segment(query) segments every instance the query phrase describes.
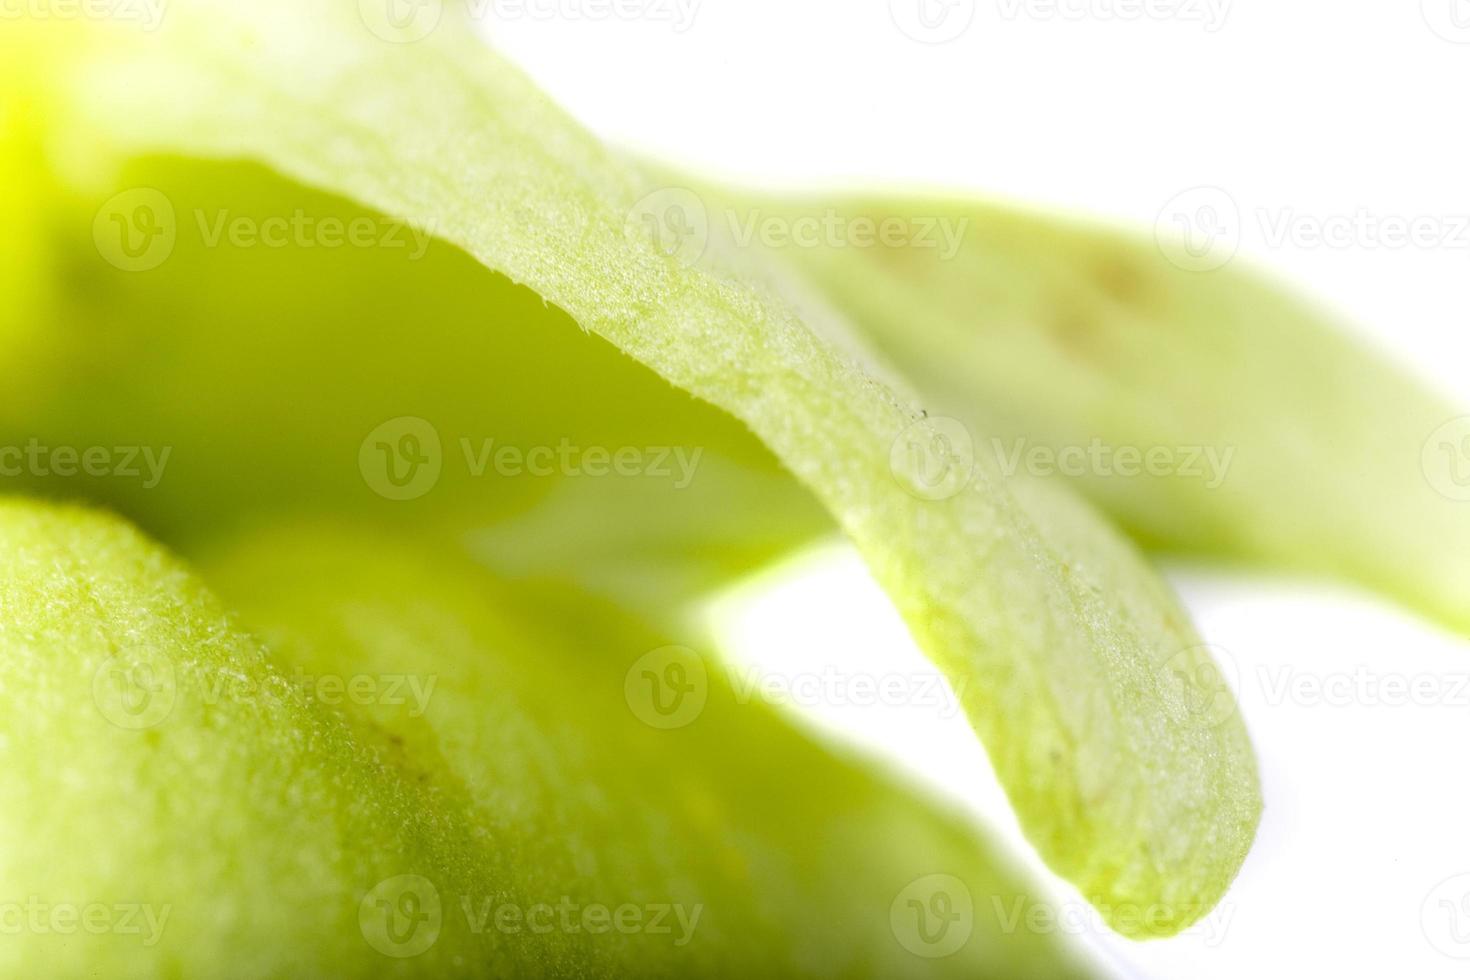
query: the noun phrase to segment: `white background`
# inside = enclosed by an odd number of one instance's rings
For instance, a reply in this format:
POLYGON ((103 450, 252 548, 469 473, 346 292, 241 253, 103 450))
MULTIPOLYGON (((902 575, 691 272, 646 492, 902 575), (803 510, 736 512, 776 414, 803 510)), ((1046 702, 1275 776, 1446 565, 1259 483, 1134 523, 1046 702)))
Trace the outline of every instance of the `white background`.
MULTIPOLYGON (((1240 257, 1292 281, 1470 407, 1470 160, 1470 0, 1078 0, 928 0, 934 31, 919 28, 917 0, 630 0, 641 16, 590 17, 571 0, 524 0, 485 23, 487 34, 581 121, 613 142, 711 174, 767 186, 952 187, 1152 229, 1180 193, 1204 185, 1224 191, 1223 232, 1240 257), (1370 229, 1398 219, 1439 230, 1435 244, 1392 247, 1370 229), (1301 237, 1317 227, 1351 227, 1345 243, 1326 245, 1301 237), (1284 222, 1308 231, 1276 241, 1284 222)), ((1209 929, 1163 943, 1127 944, 1085 927, 1080 938, 1120 976, 1159 978, 1400 977, 1430 980, 1470 975, 1470 876, 1470 850, 1470 645, 1375 600, 1330 586, 1169 569, 1206 638, 1224 650, 1261 760, 1268 812, 1248 864, 1209 929), (1374 686, 1387 678, 1420 679, 1429 700, 1389 705, 1374 686), (1281 694, 1303 679, 1341 685, 1346 697, 1281 694)), ((820 671, 825 663, 913 673, 927 669, 849 549, 821 550, 715 607, 738 658, 776 672, 820 671)), ((971 808, 1005 834, 1016 828, 964 723, 923 705, 889 709, 799 704, 796 709, 887 754, 898 767, 971 808)))

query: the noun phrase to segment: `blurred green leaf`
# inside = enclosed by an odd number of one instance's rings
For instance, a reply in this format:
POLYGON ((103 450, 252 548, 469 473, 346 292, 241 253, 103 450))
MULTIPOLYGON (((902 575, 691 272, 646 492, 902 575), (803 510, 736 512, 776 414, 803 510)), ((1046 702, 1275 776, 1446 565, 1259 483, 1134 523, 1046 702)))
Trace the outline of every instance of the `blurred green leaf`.
POLYGON ((87 511, 5 500, 0 503, 0 681, 7 710, 0 712, 0 901, 5 908, 0 974, 19 977, 321 976, 496 975, 495 966, 535 970, 558 947, 555 939, 529 949, 497 945, 493 937, 448 930, 419 959, 399 961, 375 951, 359 924, 364 902, 377 883, 403 874, 430 877, 449 893, 504 879, 506 861, 428 787, 359 742, 339 719, 309 703, 299 686, 228 620, 219 604, 180 564, 124 523, 87 511))
POLYGON ((1470 418, 1322 313, 1254 273, 1231 266, 1201 272, 1168 258, 1174 250, 1105 229, 971 201, 897 197, 740 203, 742 209, 785 220, 836 213, 842 221, 893 222, 912 233, 887 246, 789 248, 782 252, 887 355, 923 385, 935 408, 967 420, 991 456, 1024 463, 1024 454, 1041 449, 1046 462, 1066 451, 1106 452, 1077 472, 1076 485, 1149 548, 1209 556, 1278 569, 1330 575, 1382 591, 1465 632, 1470 624, 1470 418), (919 236, 920 225, 960 230, 956 248, 937 235, 919 236), (1146 454, 1162 452, 1151 474, 1146 454))
POLYGON ((564 587, 509 587, 466 562, 417 546, 318 531, 263 536, 214 567, 271 642, 264 648, 234 624, 188 570, 125 524, 91 511, 0 501, 0 688, 10 709, 0 719, 0 774, 4 932, 0 968, 6 975, 63 977, 280 976, 978 976, 1010 979, 1085 977, 1052 933, 1016 928, 1013 911, 1043 900, 965 826, 805 741, 765 708, 738 704, 716 669, 699 675, 696 707, 668 727, 636 683, 660 636, 564 587), (907 901, 940 902, 944 920, 920 919, 907 901))
MULTIPOLYGON (((462 436, 488 417, 531 440, 576 424, 603 436, 654 420, 731 460, 708 499, 746 502, 746 511, 715 524, 716 559, 625 588, 646 603, 699 575, 715 575, 814 529, 807 499, 774 479, 762 442, 853 539, 931 657, 972 693, 971 714, 1032 842, 1120 928, 1134 935, 1170 935, 1204 914, 1222 895, 1248 849, 1261 808, 1254 761, 1242 723, 1176 600, 1123 541, 1062 490, 1007 477, 926 415, 900 378, 881 368, 838 316, 811 305, 798 316, 770 285, 785 273, 701 244, 678 190, 650 188, 447 15, 442 28, 411 45, 386 41, 342 0, 232 4, 199 0, 171 5, 165 27, 152 36, 101 25, 59 45, 37 83, 16 89, 51 106, 43 148, 69 203, 52 232, 75 246, 57 266, 63 301, 41 311, 9 366, 19 408, 5 425, 18 435, 40 426, 85 446, 97 434, 178 441, 178 490, 125 502, 175 541, 198 529, 277 516, 282 509, 371 511, 374 524, 399 524, 416 508, 452 539, 527 511, 533 489, 465 482, 401 504, 364 461, 385 444, 416 476, 428 437, 415 418, 462 436), (226 275, 228 248, 171 264, 197 213, 171 201, 231 207, 237 173, 203 169, 219 188, 134 186, 151 155, 248 159, 433 235, 530 290, 612 345, 561 375, 574 332, 563 328, 540 358, 524 330, 411 348, 412 330, 487 291, 487 319, 525 323, 532 298, 449 257, 402 294, 370 288, 408 259, 362 258, 370 272, 340 281, 253 253, 226 275), (503 384, 506 396, 493 415, 464 408, 503 384), (647 366, 603 375, 615 348, 647 366), (732 417, 656 386, 654 374, 732 417), (293 333, 328 338, 325 349, 303 352, 293 333), (397 406, 431 400, 438 423, 397 406), (481 346, 499 340, 515 351, 501 364, 481 346), (619 418, 624 379, 636 410, 619 418)), ((662 508, 653 497, 614 513, 657 529, 648 539, 684 556, 703 553, 677 543, 694 507, 662 508)), ((490 562, 564 543, 546 520, 474 541, 490 562)), ((620 578, 616 561, 574 570, 576 580, 598 585, 620 578)))
POLYGON ((345 698, 342 708, 366 741, 402 747, 406 767, 469 798, 475 834, 513 856, 520 874, 473 904, 524 908, 568 895, 580 906, 675 906, 671 933, 606 934, 589 940, 599 975, 764 975, 1056 977, 1080 975, 1047 935, 1010 928, 998 911, 1040 899, 964 824, 920 805, 903 789, 809 743, 761 702, 742 703, 702 638, 653 628, 561 585, 499 582, 461 557, 330 528, 292 528, 260 536, 210 562, 210 578, 265 637, 278 660, 311 676, 417 677, 427 699, 345 698), (952 883, 945 900, 965 914, 941 937, 942 921, 920 921, 903 899, 938 876, 952 883))

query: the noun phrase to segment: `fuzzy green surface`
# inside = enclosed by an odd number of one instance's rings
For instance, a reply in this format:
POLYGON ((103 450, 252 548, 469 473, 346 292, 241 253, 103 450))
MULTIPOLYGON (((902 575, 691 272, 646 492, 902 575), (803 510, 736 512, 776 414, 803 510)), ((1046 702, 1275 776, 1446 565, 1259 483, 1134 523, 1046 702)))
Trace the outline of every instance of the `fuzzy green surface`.
POLYGON ((785 251, 882 351, 924 386, 938 408, 970 421, 991 456, 1011 454, 1020 439, 1027 449, 1091 446, 1211 450, 1228 463, 1218 481, 1190 473, 1087 472, 1078 487, 1151 548, 1337 577, 1376 589, 1464 631, 1470 630, 1470 522, 1463 427, 1444 432, 1441 427, 1467 414, 1305 302, 1237 264, 1196 272, 1170 262, 1166 248, 1125 234, 996 206, 952 200, 894 197, 835 201, 782 201, 752 205, 773 216, 840 214, 908 227, 921 218, 964 229, 954 253, 921 247, 804 248, 785 251))
POLYGON ((63 169, 98 175, 106 160, 147 151, 259 160, 290 177, 426 228, 542 297, 667 380, 743 421, 828 511, 859 547, 929 653, 951 676, 982 692, 970 712, 1031 839, 1051 866, 1072 880, 1121 928, 1138 935, 1171 934, 1205 913, 1222 896, 1248 847, 1261 806, 1250 746, 1236 712, 1203 726, 1188 711, 1196 692, 1198 640, 1172 596, 1122 542, 1073 501, 1008 481, 982 461, 965 491, 938 502, 909 494, 894 479, 889 453, 905 430, 932 437, 916 397, 878 367, 860 364, 850 335, 834 317, 819 336, 736 259, 716 252, 694 268, 629 231, 629 213, 650 188, 447 16, 442 28, 414 44, 387 43, 365 27, 356 4, 340 1, 229 3, 175 3, 155 36, 101 29, 75 49, 80 59, 55 80, 63 169))
POLYGON ((1011 928, 1002 914, 1038 900, 983 840, 958 822, 919 805, 907 791, 813 745, 763 704, 740 703, 718 664, 689 636, 651 627, 560 584, 505 584, 457 555, 389 538, 369 543, 339 529, 298 528, 263 536, 210 562, 210 578, 269 641, 278 658, 313 675, 417 675, 432 694, 417 707, 362 699, 340 708, 365 737, 401 745, 407 766, 468 799, 475 831, 529 871, 507 888, 460 895, 454 913, 472 917, 538 903, 676 908, 662 928, 630 934, 577 930, 602 974, 625 975, 1051 978, 1079 975, 1049 936, 1011 928), (913 881, 941 873, 962 881, 973 909, 965 942, 950 955, 929 959, 906 949, 891 921, 893 906, 913 881), (699 710, 668 729, 649 725, 648 704, 629 696, 628 677, 651 651, 690 642, 707 671, 696 679, 699 710))
MULTIPOLYGON (((7 709, 0 713, 0 903, 3 912, 0 972, 7 976, 87 977, 487 976, 496 962, 484 937, 452 932, 415 961, 389 959, 370 947, 358 925, 361 902, 380 881, 401 874, 428 875, 463 886, 490 878, 495 859, 461 822, 448 819, 429 793, 360 744, 340 720, 312 705, 181 565, 129 526, 94 512, 0 500, 0 687, 7 709)), ((574 961, 549 948, 500 959, 500 966, 530 969, 574 961)))
POLYGON ((122 522, 93 512, 6 500, 0 506, 1 689, 11 709, 0 720, 0 881, 0 968, 8 975, 152 977, 417 976, 774 976, 1063 978, 1088 976, 1050 936, 1006 924, 1040 900, 980 837, 889 784, 817 748, 768 711, 738 704, 715 674, 702 718, 675 733, 646 726, 624 702, 624 659, 657 638, 624 616, 564 588, 511 589, 464 560, 346 533, 267 535, 214 569, 271 643, 267 653, 178 562, 122 522), (891 911, 914 880, 942 872, 963 883, 971 915, 956 931, 965 940, 940 958, 927 957, 891 911))
POLYGON ((111 190, 37 197, 46 224, 34 240, 59 258, 30 279, 56 297, 26 323, 25 345, 0 364, 11 397, 0 404, 0 444, 91 447, 146 446, 153 456, 134 459, 135 477, 23 472, 7 481, 28 492, 106 501, 185 553, 216 536, 291 517, 351 519, 366 526, 457 536, 470 532, 516 572, 531 564, 584 570, 586 579, 645 604, 667 604, 751 569, 833 525, 829 516, 740 422, 675 387, 601 338, 588 336, 567 315, 441 240, 397 232, 402 248, 270 248, 209 238, 210 227, 301 213, 315 222, 366 223, 383 236, 397 225, 334 195, 311 191, 255 165, 149 158, 129 162, 122 185, 154 187, 170 201, 182 225, 168 261, 143 273, 127 272, 98 259, 91 220, 111 190), (374 435, 386 421, 419 418, 437 441, 435 480, 405 499, 388 498, 374 435), (562 446, 637 452, 639 468, 589 477, 565 472, 557 459, 534 475, 524 470, 528 451, 562 446), (514 476, 497 469, 496 456, 511 450, 519 462, 514 476))

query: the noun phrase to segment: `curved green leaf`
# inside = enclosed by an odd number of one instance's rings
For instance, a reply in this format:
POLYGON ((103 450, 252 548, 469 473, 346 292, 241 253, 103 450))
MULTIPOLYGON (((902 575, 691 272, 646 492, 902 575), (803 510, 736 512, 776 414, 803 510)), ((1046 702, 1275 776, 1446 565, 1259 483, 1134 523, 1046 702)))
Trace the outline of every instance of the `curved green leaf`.
POLYGON ((931 656, 971 690, 983 690, 970 715, 1041 855, 1125 929, 1136 934, 1171 934, 1203 914, 1223 893, 1249 846, 1260 804, 1251 749, 1228 695, 1201 681, 1210 665, 1184 615, 1150 571, 1084 508, 1050 489, 1003 478, 992 461, 933 451, 944 435, 897 380, 869 362, 839 320, 809 307, 804 320, 757 282, 773 276, 716 251, 695 267, 640 232, 648 188, 513 71, 451 23, 416 44, 387 43, 364 26, 356 4, 327 0, 254 3, 248 8, 200 0, 172 5, 165 29, 150 37, 108 31, 55 85, 65 125, 53 145, 63 172, 97 172, 100 160, 152 151, 259 160, 294 179, 344 195, 438 235, 543 297, 663 377, 747 424, 855 540, 931 656), (1200 722, 1201 699, 1226 706, 1200 722))
POLYGON ((781 202, 734 206, 785 221, 836 213, 842 220, 962 229, 955 247, 928 247, 914 235, 890 246, 794 248, 783 250, 887 355, 923 384, 937 406, 973 424, 989 456, 1025 466, 1028 453, 1054 471, 1066 450, 1091 454, 1075 474, 1078 487, 1149 547, 1339 577, 1392 595, 1464 632, 1470 623, 1470 416, 1331 323, 1328 316, 1254 274, 1231 267, 1197 272, 1154 244, 1112 231, 978 203, 897 197, 833 202, 781 202))
POLYGON ((996 912, 1038 900, 972 831, 917 804, 901 789, 815 747, 764 705, 740 703, 716 662, 685 642, 559 585, 499 582, 461 557, 333 528, 295 529, 260 536, 212 561, 210 577, 267 638, 276 658, 309 676, 416 677, 405 698, 344 698, 341 708, 366 740, 402 746, 408 767, 461 787, 471 802, 476 834, 513 853, 524 873, 509 886, 476 895, 464 914, 477 919, 570 896, 578 907, 668 907, 668 931, 607 932, 591 939, 600 974, 699 976, 807 975, 1053 978, 1080 974, 1046 935, 1017 930, 996 912), (940 876, 959 882, 948 898, 969 910, 950 936, 926 943, 902 897, 940 876), (688 668, 688 692, 664 715, 657 708, 671 692, 648 687, 642 673, 667 668, 667 654, 688 668))
POLYGON ((179 564, 129 526, 88 511, 47 507, 5 499, 0 504, 0 681, 6 708, 0 715, 0 915, 0 972, 8 976, 146 977, 215 975, 224 963, 234 976, 492 976, 495 966, 531 971, 568 940, 558 936, 535 949, 496 948, 489 938, 449 929, 414 961, 392 959, 373 948, 359 917, 376 884, 400 875, 427 876, 457 890, 500 877, 504 862, 426 788, 384 763, 333 716, 310 704, 300 688, 226 618, 218 603, 179 564))
POLYGON ((1016 930, 1002 914, 1040 899, 970 831, 810 744, 769 712, 738 704, 713 672, 685 732, 652 727, 644 703, 625 699, 624 658, 642 659, 655 637, 626 617, 566 590, 504 587, 473 566, 353 533, 267 536, 218 565, 218 578, 247 600, 272 639, 268 654, 238 628, 184 568, 128 526, 92 512, 0 501, 0 687, 10 708, 0 720, 0 878, 0 968, 8 975, 155 977, 213 975, 226 962, 231 976, 887 976, 1084 977, 1050 935, 1016 930), (965 910, 947 947, 923 939, 900 900, 943 873, 947 897, 965 910))

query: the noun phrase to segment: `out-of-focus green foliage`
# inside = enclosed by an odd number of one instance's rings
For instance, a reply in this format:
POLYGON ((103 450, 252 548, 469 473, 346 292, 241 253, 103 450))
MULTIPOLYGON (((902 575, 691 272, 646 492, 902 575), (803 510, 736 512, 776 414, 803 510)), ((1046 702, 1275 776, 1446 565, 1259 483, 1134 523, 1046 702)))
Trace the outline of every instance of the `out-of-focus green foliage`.
POLYGON ((523 907, 569 894, 579 903, 673 905, 668 933, 612 934, 586 941, 599 974, 908 976, 1059 977, 1077 973, 1045 935, 1007 929, 1002 911, 1035 900, 985 843, 962 826, 915 803, 905 791, 813 746, 762 704, 741 702, 716 661, 683 643, 691 638, 648 626, 560 585, 499 583, 463 560, 390 541, 367 542, 340 531, 294 529, 262 536, 210 563, 210 578, 262 633, 278 659, 311 675, 412 673, 435 681, 420 718, 409 705, 345 704, 363 739, 402 748, 405 765, 468 799, 476 837, 506 843, 521 877, 479 898, 523 907), (917 921, 899 896, 936 872, 964 883, 951 897, 974 911, 954 927, 955 954, 926 960, 917 921), (675 662, 688 667, 684 690, 659 685, 675 662))
POLYGON ((346 724, 309 702, 301 687, 228 619, 220 605, 181 564, 120 521, 78 509, 61 509, 6 499, 0 507, 0 688, 7 709, 0 713, 0 909, 0 972, 7 976, 87 977, 491 975, 496 961, 534 966, 546 961, 540 951, 497 950, 493 937, 453 932, 415 961, 398 961, 374 950, 359 927, 360 904, 379 881, 409 874, 433 877, 449 890, 479 888, 502 879, 505 858, 424 784, 353 737, 346 724))
POLYGON ((35 286, 4 314, 0 441, 171 449, 153 484, 28 471, 27 489, 110 501, 192 556, 215 539, 293 517, 338 516, 369 541, 408 529, 443 551, 468 547, 505 573, 559 576, 675 621, 682 599, 834 524, 851 536, 931 657, 972 695, 967 707, 1033 843, 1123 932, 1168 936, 1206 913, 1224 892, 1248 849, 1261 806, 1251 748, 1229 695, 1209 685, 1209 657, 1173 596, 1127 544, 1063 488, 1005 476, 991 459, 956 460, 906 384, 866 357, 860 340, 829 310, 795 310, 765 285, 781 272, 717 250, 699 260, 647 235, 647 184, 454 22, 411 45, 386 42, 344 0, 177 1, 156 35, 99 26, 37 32, 9 96, 27 122, 4 149, 46 203, 23 218, 39 245, 21 271, 35 286), (487 437, 518 446, 660 447, 706 453, 683 486, 647 480, 507 479, 484 467, 487 437), (255 231, 317 210, 398 230, 402 250, 378 240, 334 251, 214 237, 236 217, 255 231), (415 258, 416 227, 433 235, 415 258))
POLYGON ((1122 234, 994 206, 922 198, 760 204, 765 215, 838 215, 911 228, 921 219, 964 230, 956 250, 903 244, 865 248, 791 248, 784 253, 932 398, 933 405, 970 423, 980 451, 1025 467, 1027 454, 1041 449, 1049 461, 1068 448, 1106 451, 1102 464, 1081 466, 1076 485, 1148 547, 1344 578, 1391 595, 1463 631, 1470 630, 1470 427, 1453 405, 1330 323, 1328 317, 1251 273, 1231 267, 1196 272, 1169 259, 1169 249, 1122 234))
POLYGON ((3 929, 0 970, 11 976, 734 976, 769 975, 1063 977, 1084 975, 1049 936, 1006 928, 1006 917, 1038 900, 972 831, 809 743, 769 712, 739 704, 715 671, 702 683, 699 712, 676 731, 645 724, 653 705, 626 696, 623 675, 659 638, 631 619, 562 587, 509 587, 465 562, 416 548, 322 533, 258 536, 245 553, 222 559, 215 571, 271 643, 248 637, 187 570, 124 523, 90 512, 8 501, 0 503, 0 687, 10 708, 0 718, 3 929), (947 956, 930 959, 900 900, 913 883, 942 870, 964 915, 947 956))

